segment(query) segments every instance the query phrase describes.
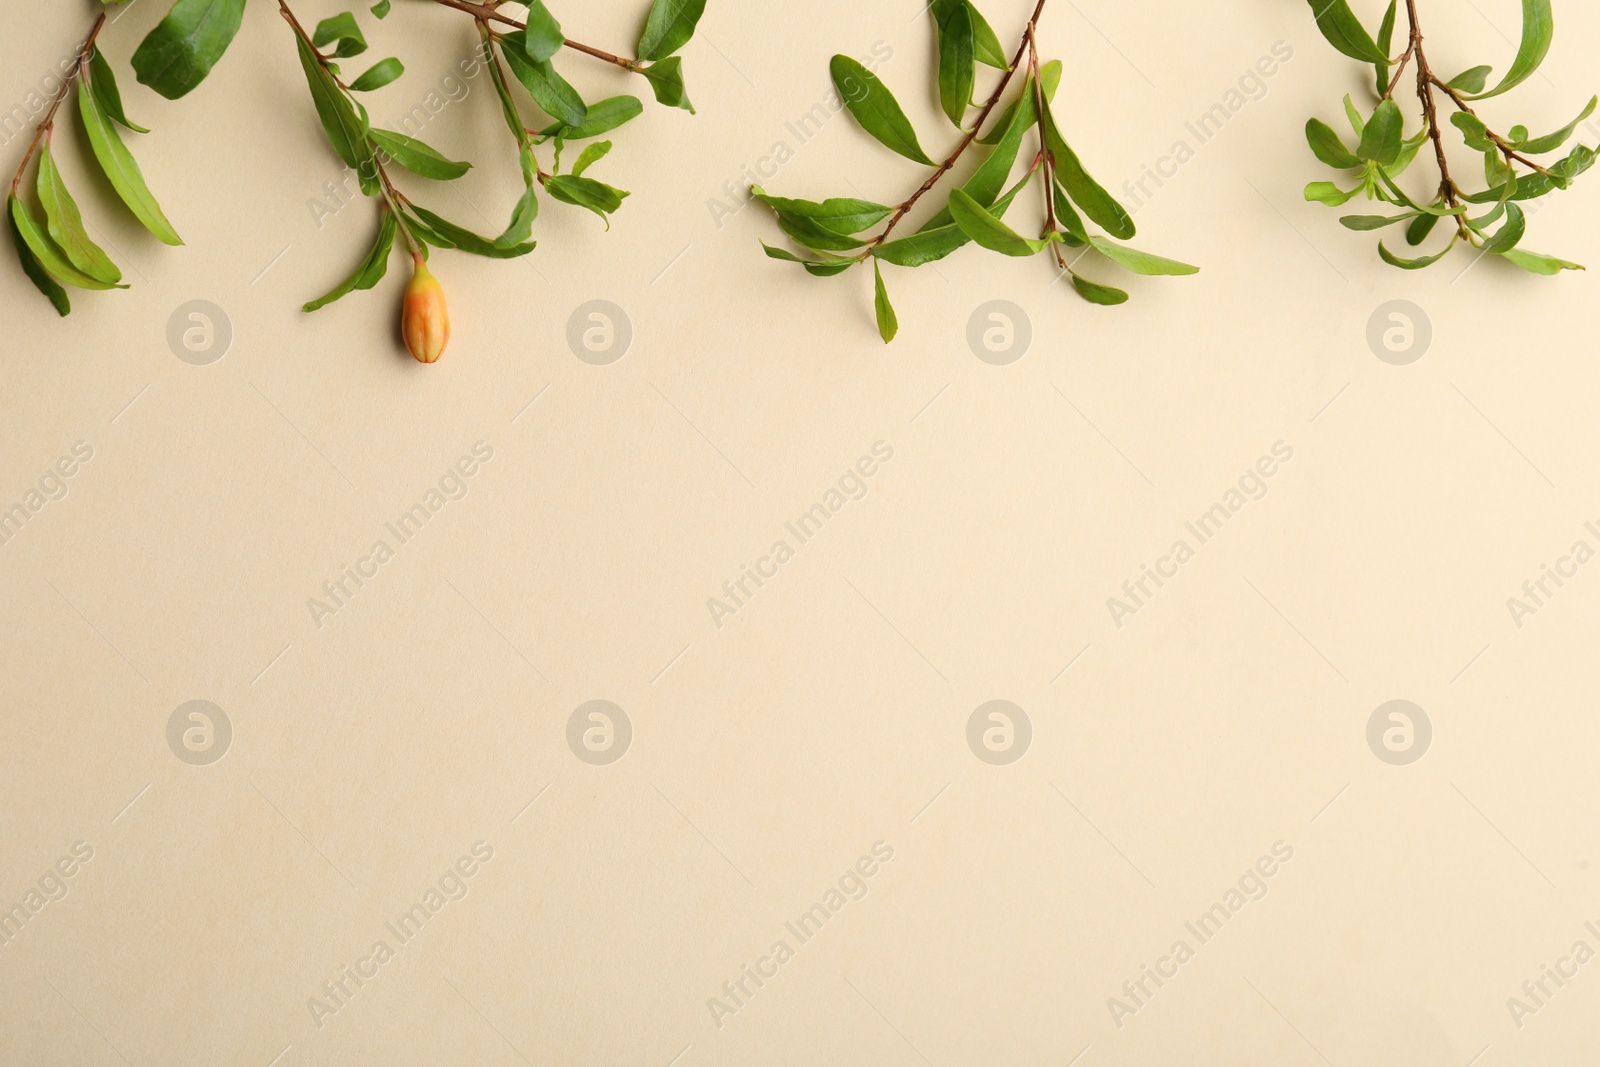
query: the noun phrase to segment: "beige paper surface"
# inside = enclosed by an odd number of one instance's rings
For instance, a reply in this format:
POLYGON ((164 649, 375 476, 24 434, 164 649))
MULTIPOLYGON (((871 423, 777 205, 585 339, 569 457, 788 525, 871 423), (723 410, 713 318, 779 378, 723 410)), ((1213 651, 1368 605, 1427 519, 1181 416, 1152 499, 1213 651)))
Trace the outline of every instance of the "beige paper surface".
MULTIPOLYGON (((931 30, 917 3, 712 4, 684 61, 698 116, 655 106, 642 82, 564 58, 587 97, 632 91, 648 103, 594 174, 634 191, 612 225, 546 200, 533 256, 508 264, 438 253, 455 335, 438 366, 414 365, 395 339, 402 272, 311 317, 298 310, 361 260, 375 227, 371 205, 327 200, 342 170, 315 120, 286 25, 263 1, 211 79, 177 103, 137 85, 125 61, 165 5, 141 0, 103 35, 132 116, 156 132, 129 140, 187 247, 160 248, 88 178, 70 122, 55 140, 87 214, 134 288, 84 295, 61 321, 7 256, 0 507, 55 493, 1 547, 1 907, 25 910, 0 952, 0 1063, 11 1065, 861 1064, 1578 1065, 1593 1058, 1600 991, 1594 639, 1600 550, 1593 274, 1538 279, 1463 254, 1419 275, 1395 271, 1300 188, 1328 177, 1300 133, 1367 78, 1325 44, 1302 3, 1050 3, 1039 32, 1066 68, 1059 111, 1087 165, 1136 211, 1140 247, 1202 265, 1196 278, 1132 280, 1129 306, 1089 307, 1044 265, 965 250, 932 268, 886 271, 903 330, 891 348, 876 339, 866 278, 816 279, 760 255, 771 214, 733 199, 753 178, 778 195, 901 200, 925 174, 827 112, 829 55, 873 56, 935 155, 956 142, 930 91, 931 30), (1220 103, 1228 120, 1202 143, 1191 126, 1220 103)), ((403 0, 367 36, 409 72, 371 102, 381 125, 434 103, 420 136, 477 169, 452 186, 409 183, 420 200, 466 225, 498 233, 519 188, 515 159, 487 84, 447 80, 476 37, 461 13, 403 0)), ((1502 123, 1557 128, 1596 90, 1600 13, 1565 0, 1545 72, 1484 110, 1502 123)), ((92 12, 54 3, 9 11, 3 102, 20 104, 80 39, 92 12)), ((1511 0, 1425 4, 1436 64, 1509 63, 1521 12, 1511 0)), ((1600 260, 1600 203, 1583 182, 1530 218, 1529 247, 1580 261, 1600 260)), ((627 52, 643 4, 559 5, 569 35, 627 52)), ((1002 40, 1016 41, 1025 10, 984 4, 1002 40)), ((340 10, 306 0, 302 22, 340 10)))

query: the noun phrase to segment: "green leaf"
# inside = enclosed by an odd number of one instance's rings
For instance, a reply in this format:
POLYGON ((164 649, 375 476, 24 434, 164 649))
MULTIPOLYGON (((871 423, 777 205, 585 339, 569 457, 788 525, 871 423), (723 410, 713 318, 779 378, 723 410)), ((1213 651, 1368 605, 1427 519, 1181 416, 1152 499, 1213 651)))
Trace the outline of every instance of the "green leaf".
POLYGON ((1381 102, 1367 122, 1356 153, 1361 159, 1374 161, 1382 165, 1391 165, 1396 163, 1401 152, 1403 136, 1403 116, 1397 103, 1391 98, 1381 102))
POLYGON ((576 176, 580 176, 592 165, 611 151, 613 144, 610 140, 596 143, 585 148, 572 168, 570 173, 576 176))
MULTIPOLYGON (((915 267, 944 258, 965 245, 971 240, 959 226, 952 222, 936 228, 926 228, 909 237, 885 243, 873 249, 872 255, 887 262, 908 267, 915 267)), ((1032 179, 1026 176, 986 211, 996 219, 1002 217, 1013 201, 1032 179)))
POLYGON ((1340 221, 1346 228, 1356 231, 1371 231, 1406 222, 1419 216, 1414 212, 1409 212, 1405 214, 1394 216, 1368 215, 1349 215, 1341 217, 1340 221))
POLYGON ((820 277, 833 276, 841 273, 858 263, 853 259, 805 260, 781 248, 774 247, 761 242, 768 258, 801 264, 809 273, 820 277))
POLYGON ((1088 246, 1092 240, 1078 213, 1073 207, 1060 183, 1056 181, 1053 193, 1053 198, 1058 224, 1064 233, 1063 242, 1070 247, 1077 248, 1088 246))
POLYGON ((939 68, 938 83, 941 105, 945 113, 958 128, 963 128, 963 120, 970 105, 975 84, 975 67, 976 53, 975 32, 966 2, 949 4, 945 15, 938 20, 939 68))
POLYGON ((568 126, 558 121, 540 132, 541 137, 548 138, 559 134, 569 141, 591 138, 619 127, 642 113, 643 105, 636 97, 625 95, 604 99, 588 105, 585 121, 579 126, 568 126))
POLYGON ((841 97, 862 128, 891 150, 909 159, 927 166, 937 165, 922 149, 912 126, 892 93, 876 76, 856 60, 842 54, 834 56, 830 65, 831 76, 841 97))
POLYGON ((1433 255, 1412 259, 1406 259, 1396 256, 1388 250, 1381 240, 1379 246, 1380 257, 1387 263, 1398 268, 1408 270, 1417 270, 1425 268, 1439 261, 1452 250, 1456 242, 1454 237, 1449 245, 1441 251, 1433 255))
POLYGON ((523 85, 538 106, 552 118, 568 126, 580 126, 587 120, 587 108, 575 89, 558 73, 549 61, 535 62, 528 59, 518 47, 503 42, 501 50, 513 74, 523 85))
POLYGON ((390 12, 391 8, 391 0, 379 0, 379 2, 371 6, 370 10, 373 15, 380 20, 384 19, 390 12))
POLYGON ((1462 132, 1465 143, 1470 147, 1479 151, 1497 151, 1497 147, 1488 137, 1487 128, 1483 121, 1476 116, 1465 112, 1455 112, 1451 117, 1451 122, 1462 132))
POLYGON ((142 41, 130 60, 138 80, 168 99, 177 99, 191 91, 205 78, 227 49, 240 27, 246 0, 177 0, 163 20, 142 41))
POLYGON ((1304 196, 1307 201, 1319 202, 1331 206, 1342 206, 1361 192, 1361 185, 1348 191, 1339 189, 1333 182, 1314 182, 1307 185, 1304 191, 1304 196))
POLYGON ((985 18, 971 2, 967 0, 966 6, 973 26, 976 51, 976 57, 980 62, 1000 70, 1010 70, 1008 59, 995 32, 985 18))
POLYGON ((873 259, 875 294, 874 303, 877 325, 881 337, 886 344, 892 342, 898 331, 898 321, 884 284, 879 260, 873 259))
POLYGON ((510 47, 518 48, 529 61, 537 63, 548 60, 558 53, 565 43, 565 37, 559 23, 541 0, 521 0, 527 7, 525 22, 527 29, 506 35, 505 39, 510 47))
POLYGON ((1416 217, 1406 231, 1406 239, 1408 244, 1414 247, 1419 245, 1427 238, 1439 221, 1441 216, 1434 214, 1425 213, 1416 217))
POLYGON ((338 58, 345 58, 361 54, 368 46, 364 36, 351 13, 346 11, 322 20, 317 26, 313 35, 313 44, 320 49, 337 42, 337 46, 331 56, 338 58))
POLYGON ((1338 169, 1356 169, 1362 167, 1362 160, 1349 150, 1337 133, 1327 124, 1318 119, 1312 118, 1306 124, 1306 137, 1313 153, 1321 162, 1338 169))
POLYGON ((384 209, 379 234, 375 245, 351 276, 324 296, 303 305, 302 312, 313 312, 356 290, 367 290, 373 288, 386 274, 397 231, 396 217, 389 210, 384 209))
POLYGON ((63 318, 71 313, 70 299, 65 289, 52 278, 29 246, 17 221, 17 211, 26 214, 26 210, 16 196, 12 195, 8 204, 7 219, 19 259, 25 274, 52 303, 63 318))
POLYGON ((1482 91, 1493 68, 1487 65, 1473 67, 1459 74, 1447 83, 1450 87, 1464 93, 1477 93, 1482 91))
POLYGON ((1319 28, 1325 37, 1337 50, 1354 59, 1374 63, 1388 63, 1389 56, 1378 48, 1375 42, 1350 9, 1346 0, 1309 0, 1319 28))
POLYGON ((759 186, 752 186, 752 195, 776 211, 809 219, 822 228, 836 234, 846 235, 860 233, 892 214, 893 208, 863 200, 850 198, 831 198, 822 202, 817 202, 772 196, 759 186))
POLYGON ((499 247, 506 248, 513 247, 527 241, 531 235, 533 224, 539 212, 539 205, 536 193, 537 184, 529 184, 515 208, 510 222, 505 232, 495 239, 494 244, 499 247))
POLYGON ((1554 133, 1537 138, 1514 139, 1514 147, 1527 154, 1540 154, 1552 151, 1562 146, 1571 135, 1578 125, 1590 116, 1600 104, 1600 97, 1592 97, 1581 114, 1569 124, 1554 133))
POLYGON ((1364 135, 1365 121, 1356 107, 1350 95, 1346 94, 1343 101, 1346 114, 1358 140, 1364 135))
POLYGON ((456 248, 468 253, 495 259, 517 258, 530 252, 536 247, 534 242, 503 246, 455 224, 420 206, 411 203, 410 210, 423 225, 417 230, 422 236, 438 239, 433 242, 439 247, 456 248))
POLYGON ((1582 265, 1542 254, 1516 249, 1512 249, 1499 254, 1507 260, 1519 267, 1532 273, 1549 276, 1557 274, 1564 270, 1581 271, 1585 269, 1582 265))
POLYGON ((1085 299, 1092 303, 1105 306, 1114 306, 1128 302, 1129 296, 1125 291, 1091 281, 1074 272, 1070 272, 1075 290, 1085 299))
POLYGON ((16 195, 11 195, 9 204, 10 212, 15 230, 31 253, 48 274, 63 283, 88 290, 106 290, 128 286, 106 282, 84 273, 70 263, 37 222, 33 215, 16 195))
POLYGON ((691 39, 705 8, 705 0, 654 0, 638 45, 637 55, 641 60, 658 61, 674 54, 691 39))
POLYGON ((160 240, 169 245, 183 244, 148 188, 137 163, 122 141, 112 121, 104 112, 88 87, 80 81, 78 88, 79 110, 93 153, 113 187, 137 218, 160 240))
POLYGON ((1506 222, 1494 236, 1485 241, 1482 247, 1483 251, 1490 253, 1503 254, 1514 249, 1526 233, 1526 219, 1522 210, 1514 203, 1505 204, 1506 222))
POLYGON ((1133 273, 1148 276, 1180 276, 1198 273, 1199 268, 1177 261, 1139 251, 1098 236, 1089 236, 1089 242, 1100 253, 1133 273))
POLYGON ((639 68, 637 72, 647 79, 658 102, 666 106, 682 108, 694 115, 695 109, 687 94, 681 67, 681 57, 673 56, 659 61, 648 67, 639 68))
POLYGON ((1015 257, 1024 257, 1037 254, 1058 238, 1053 233, 1050 238, 1038 240, 1024 238, 991 214, 980 204, 960 188, 951 191, 949 208, 956 225, 977 244, 992 251, 1015 257))
POLYGON ((822 225, 810 218, 778 210, 777 217, 781 229, 800 244, 815 251, 849 251, 860 247, 865 243, 857 238, 843 234, 822 225))
POLYGON ((329 73, 324 69, 318 55, 300 35, 296 34, 295 38, 300 59, 317 112, 331 143, 340 157, 348 166, 359 169, 370 158, 363 125, 348 99, 329 73))
POLYGON ((1519 85, 1534 73, 1542 63, 1549 50, 1553 36, 1553 17, 1550 0, 1523 0, 1523 33, 1518 52, 1508 73, 1494 89, 1475 94, 1471 99, 1484 99, 1499 95, 1519 85))
POLYGON ((129 121, 124 112, 120 92, 112 68, 98 48, 92 48, 89 57, 89 76, 91 88, 103 111, 114 120, 129 130, 140 133, 149 133, 148 129, 129 121))
POLYGON ((1136 231, 1133 221, 1124 208, 1086 172, 1078 158, 1065 141, 1048 103, 1045 108, 1041 123, 1049 149, 1055 161, 1057 176, 1071 198, 1087 216, 1114 237, 1124 240, 1132 238, 1136 231))
MULTIPOLYGON (((1392 0, 1381 23, 1376 43, 1378 50, 1386 57, 1392 54, 1393 33, 1396 22, 1398 0, 1392 0)), ((1375 79, 1376 91, 1380 97, 1386 95, 1390 81, 1389 70, 1390 64, 1386 61, 1375 63, 1375 79)))
POLYGON ((350 88, 354 91, 364 92, 376 90, 397 80, 404 72, 404 66, 398 58, 388 57, 371 67, 351 83, 350 88))
POLYGON ((568 175, 550 177, 545 184, 545 188, 555 199, 593 211, 609 224, 608 215, 619 209, 627 192, 585 177, 568 175))
POLYGON ((85 230, 79 208, 66 187, 52 155, 50 137, 41 141, 37 177, 37 194, 46 216, 50 237, 63 252, 70 263, 85 274, 107 284, 113 284, 122 280, 121 272, 98 245, 91 239, 85 230))
POLYGON ((414 174, 435 180, 453 180, 466 174, 471 167, 471 163, 450 160, 422 141, 394 132, 374 128, 368 132, 378 148, 396 163, 414 174))

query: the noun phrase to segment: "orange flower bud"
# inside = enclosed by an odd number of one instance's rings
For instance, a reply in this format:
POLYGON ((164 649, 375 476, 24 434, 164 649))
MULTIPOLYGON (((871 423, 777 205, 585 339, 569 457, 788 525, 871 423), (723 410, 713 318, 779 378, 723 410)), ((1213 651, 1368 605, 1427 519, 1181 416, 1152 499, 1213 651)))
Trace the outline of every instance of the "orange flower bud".
POLYGON ((423 363, 434 363, 440 358, 449 340, 450 329, 447 305, 442 287, 428 269, 422 255, 414 254, 414 275, 405 292, 402 314, 402 332, 407 348, 416 360, 423 363))

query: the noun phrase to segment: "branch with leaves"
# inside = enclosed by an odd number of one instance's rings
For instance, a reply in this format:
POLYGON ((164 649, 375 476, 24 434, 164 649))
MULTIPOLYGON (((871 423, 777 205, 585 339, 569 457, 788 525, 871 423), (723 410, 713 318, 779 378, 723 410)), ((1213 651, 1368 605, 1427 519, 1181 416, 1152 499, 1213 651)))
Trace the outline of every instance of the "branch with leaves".
MULTIPOLYGON (((369 44, 353 12, 325 18, 309 33, 286 0, 276 2, 293 38, 316 113, 336 154, 355 174, 361 191, 377 205, 378 227, 374 245, 347 280, 303 308, 312 312, 356 290, 372 289, 384 278, 397 240, 413 260, 413 276, 402 303, 402 334, 412 355, 421 362, 436 362, 449 339, 449 321, 443 290, 426 265, 431 249, 449 249, 501 260, 533 251, 532 229, 539 212, 539 194, 594 212, 608 225, 628 194, 585 173, 611 151, 612 141, 596 139, 642 114, 638 98, 623 94, 588 104, 555 67, 556 55, 569 52, 644 78, 660 104, 692 112, 677 52, 692 39, 706 0, 652 0, 633 60, 568 38, 543 0, 518 0, 519 18, 505 13, 510 0, 428 0, 471 17, 479 34, 479 51, 462 69, 487 70, 515 146, 525 186, 503 233, 484 237, 418 204, 396 181, 396 171, 431 181, 451 181, 465 175, 472 164, 450 159, 415 136, 375 127, 359 96, 392 84, 405 73, 399 58, 385 57, 348 81, 340 63, 365 53, 369 44), (563 150, 571 142, 589 142, 562 171, 563 150), (528 105, 544 119, 530 125, 523 112, 528 105), (519 85, 527 98, 519 101, 512 84, 519 85)), ((107 18, 102 12, 82 45, 75 69, 44 116, 13 181, 8 214, 25 271, 65 316, 71 309, 64 285, 87 289, 122 288, 120 271, 88 236, 49 150, 57 111, 76 84, 79 112, 96 157, 115 191, 154 235, 168 244, 182 243, 152 196, 116 128, 147 132, 127 121, 111 69, 95 45, 107 18), (22 182, 37 155, 36 196, 47 220, 43 227, 23 197, 22 182)), ((139 81, 171 100, 195 90, 219 61, 242 26, 245 0, 178 0, 134 52, 130 63, 139 81)), ((380 21, 391 13, 391 0, 380 0, 369 10, 380 21)))
POLYGON ((1198 268, 1119 244, 1136 234, 1128 212, 1088 173, 1066 139, 1051 107, 1063 72, 1060 61, 1040 62, 1036 29, 1047 0, 1039 1, 1009 62, 992 27, 970 0, 935 0, 930 8, 938 33, 937 93, 942 110, 963 136, 942 162, 929 158, 894 94, 865 66, 843 54, 832 58, 831 75, 841 98, 863 129, 891 151, 934 170, 906 199, 893 206, 852 198, 832 198, 821 202, 777 197, 756 186, 752 193, 774 210, 780 229, 808 253, 804 256, 762 243, 768 257, 801 264, 812 275, 826 277, 872 262, 877 329, 886 344, 898 333, 898 321, 884 282, 882 264, 914 268, 942 259, 969 243, 1006 256, 1029 257, 1048 251, 1058 272, 1069 275, 1077 292, 1092 304, 1113 305, 1127 302, 1129 293, 1081 275, 1076 265, 1090 250, 1115 265, 1141 275, 1187 275, 1198 268), (945 206, 908 236, 894 236, 914 208, 950 174, 975 143, 993 149, 964 183, 948 192, 945 206), (1038 238, 1025 237, 1002 220, 1011 205, 1037 177, 1044 209, 1038 238), (996 85, 969 124, 979 62, 1002 72, 996 85), (1030 130, 1037 148, 1018 181, 1008 187, 1030 130), (991 124, 1018 70, 1025 72, 1022 85, 991 124), (1083 216, 1111 236, 1091 233, 1083 216), (1063 249, 1085 250, 1070 262, 1063 249), (886 219, 883 229, 862 237, 886 219))
POLYGON ((1378 251, 1385 263, 1412 271, 1434 264, 1463 242, 1483 255, 1494 254, 1527 271, 1547 276, 1583 266, 1519 247, 1527 228, 1527 213, 1520 205, 1570 187, 1574 179, 1593 166, 1597 150, 1577 144, 1560 159, 1543 163, 1534 159, 1560 150, 1600 103, 1593 97, 1575 120, 1550 134, 1535 136, 1522 124, 1502 135, 1489 128, 1472 104, 1504 94, 1533 76, 1547 56, 1554 35, 1551 0, 1523 0, 1523 37, 1510 69, 1494 88, 1486 90, 1491 66, 1474 66, 1447 80, 1438 77, 1426 53, 1417 0, 1404 0, 1408 31, 1404 50, 1393 59, 1399 0, 1391 0, 1375 39, 1343 0, 1309 0, 1321 32, 1340 53, 1373 65, 1376 105, 1365 115, 1346 94, 1343 104, 1357 143, 1353 150, 1330 125, 1313 117, 1305 128, 1311 150, 1320 161, 1359 179, 1347 190, 1332 182, 1313 182, 1305 188, 1305 199, 1339 207, 1361 194, 1399 209, 1397 214, 1343 216, 1341 222, 1351 230, 1370 231, 1404 224, 1407 245, 1420 247, 1444 219, 1450 236, 1441 250, 1410 259, 1395 254, 1380 239, 1378 251), (1454 109, 1449 118, 1467 148, 1482 154, 1486 188, 1470 193, 1455 181, 1439 116, 1441 98, 1454 109), (1430 144, 1440 183, 1427 195, 1413 199, 1397 182, 1425 144, 1430 144), (1421 117, 1420 130, 1408 137, 1396 92, 1410 72, 1421 117))

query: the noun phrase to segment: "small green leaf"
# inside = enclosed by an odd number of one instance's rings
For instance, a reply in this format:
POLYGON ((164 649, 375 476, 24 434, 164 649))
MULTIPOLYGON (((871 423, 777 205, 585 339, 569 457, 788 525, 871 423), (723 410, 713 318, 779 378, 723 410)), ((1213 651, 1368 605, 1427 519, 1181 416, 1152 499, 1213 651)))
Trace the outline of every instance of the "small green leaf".
POLYGON ((1419 246, 1433 230, 1439 221, 1441 216, 1434 214, 1425 213, 1416 217, 1406 231, 1406 239, 1408 244, 1414 247, 1419 246))
POLYGON ((587 139, 617 128, 641 114, 644 107, 636 97, 624 95, 604 99, 588 105, 585 121, 579 126, 570 127, 558 122, 551 125, 540 132, 540 137, 547 138, 560 134, 567 141, 587 139))
POLYGON ((1580 115, 1570 123, 1554 133, 1537 138, 1517 138, 1513 135, 1514 147, 1527 154, 1540 154, 1552 151, 1562 146, 1571 135, 1578 125, 1590 116, 1600 104, 1600 97, 1592 97, 1580 115))
POLYGON ((470 163, 450 160, 422 141, 394 132, 374 128, 368 132, 378 149, 399 165, 417 175, 435 180, 451 180, 464 176, 471 167, 470 163))
POLYGON ((777 218, 781 229, 800 244, 815 251, 849 251, 860 247, 865 243, 858 238, 840 233, 821 224, 812 218, 783 211, 777 211, 777 218))
POLYGON ((323 66, 317 54, 297 33, 295 38, 300 59, 317 112, 331 143, 340 157, 347 165, 360 171, 370 157, 366 142, 364 127, 347 97, 323 66))
POLYGON ((114 284, 122 279, 121 272, 98 245, 91 239, 85 230, 79 208, 66 187, 52 155, 50 137, 41 142, 37 176, 37 193, 46 217, 50 237, 65 254, 69 262, 85 274, 107 284, 114 284))
POLYGON ((177 0, 162 21, 142 41, 130 60, 138 80, 168 99, 180 98, 195 88, 208 74, 224 53, 240 28, 246 0, 177 0))
POLYGON ((416 228, 419 235, 429 239, 438 247, 456 248, 468 253, 495 259, 505 259, 516 258, 529 253, 536 247, 534 242, 503 246, 455 224, 430 211, 412 203, 408 208, 422 225, 416 228))
POLYGON ((968 5, 962 0, 947 5, 947 12, 938 20, 939 62, 938 85, 942 110, 958 128, 963 128, 963 121, 971 100, 975 84, 975 66, 976 52, 975 33, 968 5))
POLYGON ((991 214, 980 204, 960 188, 951 191, 949 208, 956 225, 977 244, 992 251, 1015 257, 1024 257, 1037 254, 1059 237, 1053 234, 1049 238, 1038 240, 1024 238, 991 214))
POLYGON ((637 54, 640 59, 655 62, 670 56, 681 48, 691 39, 705 8, 705 0, 654 0, 638 44, 637 54))
POLYGON ((1522 83, 1538 69, 1548 52, 1553 38, 1553 17, 1550 0, 1523 0, 1523 34, 1517 55, 1503 80, 1493 89, 1475 94, 1471 99, 1484 99, 1499 95, 1522 83))
POLYGON ((877 325, 881 337, 886 344, 892 342, 898 331, 898 321, 884 284, 879 260, 873 259, 875 292, 874 303, 877 325))
POLYGON ((751 194, 776 211, 806 218, 830 232, 845 235, 860 233, 892 214, 894 209, 887 206, 853 198, 831 198, 822 202, 782 198, 770 195, 759 186, 752 186, 751 194))
POLYGON ((528 61, 536 63, 548 60, 558 53, 565 43, 565 37, 559 23, 541 0, 521 0, 527 5, 526 20, 526 29, 506 36, 505 40, 512 47, 519 48, 528 61))
POLYGON ((570 173, 576 176, 580 176, 591 166, 612 150, 613 143, 609 141, 601 141, 585 148, 572 168, 570 173))
POLYGON ((1337 133, 1327 124, 1318 119, 1312 118, 1306 124, 1306 137, 1313 153, 1321 162, 1338 169, 1356 169, 1361 167, 1363 161, 1349 150, 1337 133))
MULTIPOLYGON (((1391 0, 1381 23, 1376 43, 1379 52, 1388 57, 1392 52, 1393 33, 1396 22, 1398 0, 1391 0)), ((1390 63, 1387 60, 1375 63, 1375 79, 1376 91, 1380 97, 1387 94, 1390 79, 1389 72, 1390 63)))
POLYGON ((1439 261, 1452 250, 1456 242, 1454 237, 1449 245, 1441 251, 1433 255, 1412 259, 1406 259, 1396 256, 1388 250, 1381 240, 1379 246, 1380 257, 1387 263, 1398 268, 1408 270, 1417 270, 1425 268, 1439 261))
POLYGON ((122 141, 112 121, 104 112, 88 87, 80 81, 78 88, 79 110, 93 153, 113 187, 137 218, 160 240, 169 245, 179 245, 183 243, 151 193, 135 160, 122 141))
POLYGON ((1331 206, 1341 206, 1357 195, 1362 191, 1362 187, 1357 187, 1348 191, 1341 190, 1333 182, 1314 182, 1307 185, 1304 191, 1304 198, 1308 201, 1318 202, 1331 206))
POLYGON ((976 57, 980 62, 1000 70, 1010 70, 1008 59, 995 32, 985 18, 971 2, 967 0, 966 5, 973 26, 976 49, 976 57))
POLYGON ((397 231, 397 223, 391 211, 384 209, 378 237, 375 245, 351 276, 324 296, 303 305, 303 312, 312 313, 354 291, 371 289, 385 276, 397 231))
POLYGON ((1469 68, 1450 80, 1447 84, 1454 89, 1467 94, 1482 92, 1488 77, 1492 72, 1492 66, 1484 65, 1469 68))
POLYGON ((1486 125, 1477 116, 1463 112, 1457 112, 1451 115, 1451 122, 1462 132, 1465 143, 1470 147, 1479 151, 1497 151, 1497 146, 1489 139, 1486 125))
POLYGON ((1132 239, 1136 232, 1134 223, 1124 208, 1101 186, 1089 175, 1062 135, 1050 108, 1047 103, 1041 122, 1047 144, 1055 161, 1057 176, 1073 201, 1080 207, 1089 218, 1113 236, 1122 240, 1132 239))
POLYGON ((21 265, 26 275, 52 303, 60 315, 64 317, 70 314, 71 308, 70 298, 64 288, 52 278, 29 246, 17 221, 17 213, 20 209, 26 215, 26 210, 14 194, 8 203, 7 220, 21 265))
POLYGON ((368 45, 363 34, 351 13, 346 11, 322 20, 317 26, 313 35, 313 44, 320 49, 337 42, 337 46, 332 53, 332 57, 341 58, 351 57, 366 51, 368 45))
POLYGON ((1397 103, 1391 98, 1381 102, 1367 122, 1356 153, 1361 159, 1374 161, 1382 165, 1391 165, 1396 163, 1401 152, 1403 136, 1403 116, 1397 103))
POLYGON ((1542 254, 1515 249, 1501 253, 1502 257, 1524 270, 1541 275, 1552 276, 1566 270, 1579 271, 1586 270, 1582 265, 1542 254))
POLYGON ((1179 276, 1197 274, 1200 268, 1163 257, 1139 251, 1098 236, 1089 236, 1089 242, 1100 253, 1135 274, 1150 276, 1179 276))
POLYGON ((627 192, 585 177, 567 175, 550 177, 545 184, 545 188, 555 199, 593 211, 609 224, 609 215, 619 209, 627 192))
POLYGON ((694 115, 695 109, 687 94, 681 67, 681 57, 672 56, 636 71, 647 79, 658 102, 666 106, 682 108, 694 115))
POLYGON ((98 48, 92 48, 89 57, 89 76, 91 89, 105 113, 122 126, 137 133, 149 133, 148 129, 131 122, 125 115, 119 89, 112 68, 98 48))
POLYGON ((1364 135, 1365 121, 1356 107, 1350 95, 1346 94, 1343 101, 1346 114, 1358 140, 1364 135))
POLYGON ((1485 253, 1503 254, 1514 249, 1526 233, 1526 219, 1522 210, 1514 203, 1505 204, 1506 222, 1494 236, 1485 241, 1482 248, 1485 253))
POLYGON ((105 282, 86 274, 71 264, 39 225, 33 215, 17 196, 11 195, 9 203, 10 213, 16 231, 32 254, 49 274, 62 283, 89 290, 108 290, 128 286, 105 282))
POLYGON ((369 10, 377 19, 382 20, 390 13, 391 7, 391 0, 379 0, 379 2, 371 6, 369 10))
POLYGON ((1340 221, 1346 228, 1357 231, 1371 231, 1406 222, 1419 216, 1414 211, 1402 215, 1392 216, 1370 215, 1349 215, 1341 217, 1340 221))
POLYGON ((510 222, 505 232, 495 239, 494 244, 499 247, 506 248, 513 247, 527 241, 531 235, 533 224, 539 212, 539 205, 536 193, 537 184, 529 184, 515 208, 510 222))
POLYGON ((913 127, 890 90, 872 73, 856 60, 841 54, 832 59, 830 69, 833 81, 844 102, 863 129, 891 150, 909 159, 927 166, 936 166, 921 147, 913 127))
POLYGON ((855 265, 858 261, 853 259, 805 260, 781 248, 774 247, 761 242, 768 258, 801 264, 807 271, 815 276, 824 277, 837 275, 855 265))
POLYGON ((1350 9, 1346 0, 1309 0, 1319 28, 1325 37, 1337 50, 1354 59, 1374 63, 1388 63, 1389 56, 1378 48, 1375 42, 1350 9))
POLYGON ((1115 306, 1128 302, 1129 294, 1122 290, 1091 281, 1074 272, 1070 272, 1074 288, 1083 298, 1092 303, 1104 306, 1115 306))
POLYGON ((514 34, 502 43, 501 52, 513 74, 523 85, 538 106, 552 118, 568 126, 580 126, 587 120, 587 108, 575 89, 558 73, 549 61, 535 62, 527 59, 520 48, 509 40, 514 34))
POLYGON ((398 58, 388 57, 371 67, 351 83, 350 87, 353 91, 364 92, 375 90, 393 82, 404 74, 404 66, 398 58))

